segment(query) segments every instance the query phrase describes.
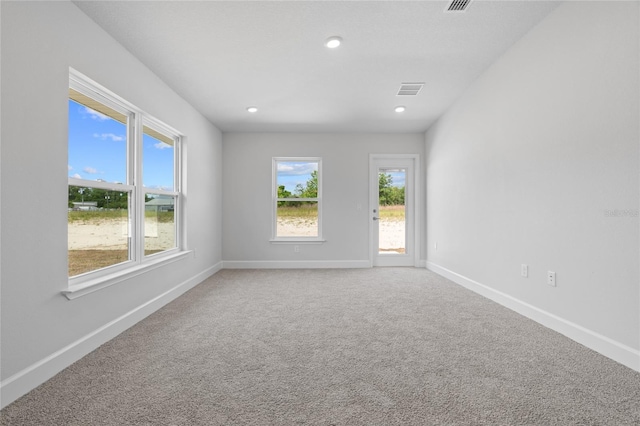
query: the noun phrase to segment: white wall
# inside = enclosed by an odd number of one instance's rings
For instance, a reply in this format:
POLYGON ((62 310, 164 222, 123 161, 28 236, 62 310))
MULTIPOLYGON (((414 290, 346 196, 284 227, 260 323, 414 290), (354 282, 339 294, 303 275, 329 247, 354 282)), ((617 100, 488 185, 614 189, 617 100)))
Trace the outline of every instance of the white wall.
POLYGON ((295 133, 275 134, 253 133, 223 134, 223 180, 224 184, 223 207, 223 257, 226 267, 270 267, 322 265, 327 266, 364 266, 369 260, 369 220, 368 197, 369 153, 381 153, 420 154, 420 159, 424 157, 424 136, 420 134, 303 134, 295 133), (292 245, 273 244, 269 242, 272 230, 272 157, 323 157, 323 236, 327 241, 320 245, 300 245, 300 252, 295 254, 292 245), (294 262, 311 262, 303 265, 294 262))
POLYGON ((569 2, 560 6, 496 62, 426 134, 428 267, 520 311, 633 368, 640 369, 639 220, 639 11, 637 2, 606 2, 569 2), (557 288, 545 283, 548 269, 557 273, 557 288), (520 277, 520 264, 529 264, 529 278, 520 277), (612 210, 619 210, 618 216, 609 215, 612 210))
POLYGON ((2 65, 1 194, 1 283, 2 287, 1 352, 2 406, 30 389, 112 336, 215 271, 221 260, 221 133, 70 2, 2 2, 1 6, 2 65), (188 245, 198 254, 72 301, 59 293, 67 288, 67 120, 68 74, 70 65, 152 115, 183 132, 187 137, 187 163, 188 245))

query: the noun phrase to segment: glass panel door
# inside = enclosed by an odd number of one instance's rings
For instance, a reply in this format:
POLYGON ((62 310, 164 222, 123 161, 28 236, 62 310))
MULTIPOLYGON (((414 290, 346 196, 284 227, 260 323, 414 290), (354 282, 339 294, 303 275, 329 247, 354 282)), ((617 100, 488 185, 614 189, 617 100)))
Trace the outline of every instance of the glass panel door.
POLYGON ((370 205, 371 219, 371 253, 373 266, 415 266, 417 261, 416 255, 415 220, 415 172, 417 156, 381 155, 372 155, 370 165, 370 190, 371 200, 370 205))

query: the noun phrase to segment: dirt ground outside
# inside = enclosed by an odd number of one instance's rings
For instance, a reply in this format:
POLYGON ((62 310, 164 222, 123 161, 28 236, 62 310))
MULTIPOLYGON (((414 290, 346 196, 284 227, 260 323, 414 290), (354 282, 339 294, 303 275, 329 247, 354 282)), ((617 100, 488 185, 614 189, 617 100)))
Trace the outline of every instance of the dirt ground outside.
MULTIPOLYGON (((101 219, 86 221, 74 221, 68 223, 68 234, 69 276, 73 276, 123 262, 128 260, 128 224, 126 220, 120 219, 101 219)), ((148 218, 145 222, 145 254, 150 254, 175 247, 175 228, 173 222, 160 222, 148 218)))

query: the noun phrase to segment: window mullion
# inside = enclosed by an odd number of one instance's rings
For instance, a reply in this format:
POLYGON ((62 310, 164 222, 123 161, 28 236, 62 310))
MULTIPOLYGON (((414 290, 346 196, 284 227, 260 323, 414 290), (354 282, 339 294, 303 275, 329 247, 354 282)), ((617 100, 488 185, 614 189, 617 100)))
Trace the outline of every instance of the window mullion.
POLYGON ((68 178, 68 186, 89 187, 98 188, 107 190, 118 191, 131 191, 135 188, 132 185, 115 183, 109 182, 86 180, 87 179, 68 178))
POLYGON ((170 191, 155 189, 145 188, 144 191, 146 194, 161 195, 170 196, 174 196, 172 197, 178 196, 179 192, 177 191, 170 191))
POLYGON ((130 164, 135 194, 133 202, 133 214, 132 245, 135 256, 135 260, 139 263, 144 257, 144 202, 145 198, 144 191, 142 184, 142 121, 139 114, 134 114, 130 120, 131 121, 132 147, 131 145, 132 160, 130 164))
POLYGON ((182 203, 181 195, 183 190, 182 167, 182 139, 178 137, 179 138, 174 138, 174 185, 175 198, 174 217, 174 231, 176 236, 176 240, 175 242, 178 249, 182 250, 186 248, 186 236, 185 227, 183 222, 182 203))
POLYGON ((318 202, 319 200, 319 198, 277 198, 276 201, 282 201, 301 202, 318 202))

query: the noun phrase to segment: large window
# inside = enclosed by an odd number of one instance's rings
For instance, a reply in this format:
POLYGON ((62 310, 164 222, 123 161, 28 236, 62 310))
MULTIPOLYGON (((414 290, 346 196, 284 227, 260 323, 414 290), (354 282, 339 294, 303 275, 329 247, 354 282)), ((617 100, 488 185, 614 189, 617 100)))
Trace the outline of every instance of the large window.
POLYGON ((181 234, 179 224, 180 204, 180 138, 179 133, 75 72, 71 72, 68 107, 68 273, 72 284, 95 278, 152 261, 180 251, 181 234))
POLYGON ((285 240, 302 241, 308 240, 315 241, 320 240, 322 235, 321 210, 321 187, 321 158, 273 158, 273 176, 274 240, 287 241, 285 240))

